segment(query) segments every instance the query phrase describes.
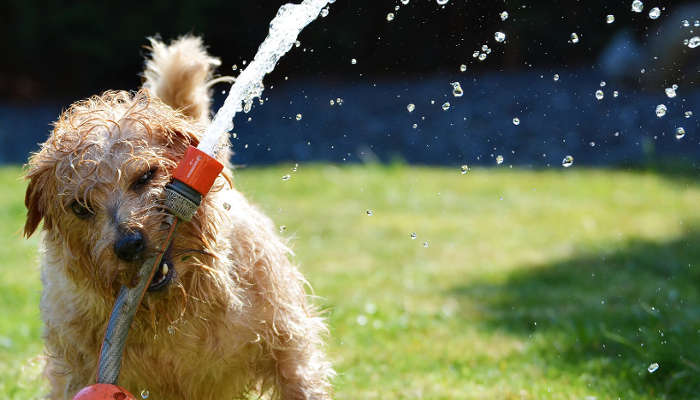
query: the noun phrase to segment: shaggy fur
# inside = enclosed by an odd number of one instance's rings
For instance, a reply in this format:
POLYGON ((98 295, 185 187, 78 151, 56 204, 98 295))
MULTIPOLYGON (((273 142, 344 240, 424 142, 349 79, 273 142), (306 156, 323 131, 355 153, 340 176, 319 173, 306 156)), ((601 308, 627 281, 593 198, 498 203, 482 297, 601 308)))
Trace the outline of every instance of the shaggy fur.
MULTIPOLYGON (((30 159, 26 176, 30 180, 26 195, 28 214, 24 232, 29 237, 44 220, 41 251, 42 300, 41 313, 45 326, 44 338, 48 357, 46 372, 51 385, 50 399, 71 399, 80 388, 95 382, 98 353, 111 309, 121 284, 130 285, 141 262, 152 253, 166 233, 168 215, 162 211, 163 189, 188 145, 196 145, 208 122, 212 68, 220 62, 207 54, 198 38, 184 37, 168 46, 151 39, 152 56, 146 63, 144 88, 136 93, 112 91, 77 102, 60 116, 50 137, 30 159), (114 245, 122 232, 143 231, 147 248, 136 261, 124 261, 115 254, 114 245), (90 212, 81 218, 74 210, 81 206, 90 212), (144 183, 139 181, 148 170, 154 175, 144 183)), ((284 399, 329 399, 332 369, 321 347, 326 326, 305 296, 305 280, 288 258, 290 251, 280 239, 272 222, 232 187, 230 173, 225 168, 191 222, 183 223, 167 255, 177 275, 163 291, 147 293, 129 332, 119 384, 134 392, 149 389, 150 398, 174 400, 234 399, 258 393, 284 399)))

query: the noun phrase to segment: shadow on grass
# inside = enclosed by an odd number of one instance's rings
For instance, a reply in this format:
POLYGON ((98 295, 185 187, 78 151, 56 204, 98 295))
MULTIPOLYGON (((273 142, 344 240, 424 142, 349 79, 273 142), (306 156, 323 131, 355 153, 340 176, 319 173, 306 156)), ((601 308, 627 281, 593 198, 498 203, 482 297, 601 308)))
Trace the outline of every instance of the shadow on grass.
POLYGON ((513 273, 502 284, 480 283, 454 287, 450 293, 463 305, 478 309, 480 329, 521 336, 529 341, 523 356, 525 364, 538 362, 554 374, 567 375, 574 378, 587 375, 595 386, 597 380, 625 398, 643 394, 659 398, 687 399, 700 397, 700 229, 696 228, 682 236, 665 242, 633 240, 608 253, 583 254, 551 264, 528 266, 513 273), (653 363, 659 363, 659 369, 651 374, 646 369, 653 363))
POLYGON ((633 163, 615 168, 623 171, 649 173, 688 183, 696 184, 700 183, 700 166, 697 161, 690 158, 681 156, 676 158, 651 158, 645 161, 637 163, 633 163))

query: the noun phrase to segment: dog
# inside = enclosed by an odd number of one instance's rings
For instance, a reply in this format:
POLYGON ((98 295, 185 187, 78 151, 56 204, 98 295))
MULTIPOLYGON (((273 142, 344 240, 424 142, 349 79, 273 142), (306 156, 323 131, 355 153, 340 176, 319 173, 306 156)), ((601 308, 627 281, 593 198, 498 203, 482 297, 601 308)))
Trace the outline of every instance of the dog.
MULTIPOLYGON (((29 181, 25 201, 28 212, 23 234, 30 237, 43 221, 40 255, 42 290, 40 305, 47 362, 45 372, 50 384, 50 399, 70 399, 82 388, 94 383, 101 343, 117 293, 123 284, 132 288, 139 265, 154 253, 166 236, 169 216, 163 209, 164 188, 189 145, 197 145, 210 120, 211 84, 228 78, 213 79, 213 71, 221 62, 207 53, 200 37, 184 36, 168 44, 151 38, 142 87, 138 92, 111 91, 76 102, 59 116, 47 141, 29 158, 25 177, 29 181)), ((231 170, 225 167, 191 221, 181 223, 136 314, 126 342, 119 385, 153 399, 186 400, 231 399, 252 396, 287 399, 330 399, 334 372, 323 347, 327 329, 321 314, 308 299, 305 279, 290 260, 290 251, 270 219, 234 188, 231 170)), ((219 161, 228 166, 229 153, 223 152, 219 161)))

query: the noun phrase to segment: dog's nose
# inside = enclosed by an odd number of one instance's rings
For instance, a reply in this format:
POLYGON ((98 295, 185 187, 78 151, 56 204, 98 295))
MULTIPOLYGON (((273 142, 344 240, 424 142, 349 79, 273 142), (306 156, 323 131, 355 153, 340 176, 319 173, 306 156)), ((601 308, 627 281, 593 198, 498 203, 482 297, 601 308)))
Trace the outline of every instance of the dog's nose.
POLYGON ((131 231, 122 233, 116 242, 114 248, 115 252, 120 259, 127 261, 134 261, 142 254, 145 248, 145 240, 141 231, 137 230, 131 230, 131 231))

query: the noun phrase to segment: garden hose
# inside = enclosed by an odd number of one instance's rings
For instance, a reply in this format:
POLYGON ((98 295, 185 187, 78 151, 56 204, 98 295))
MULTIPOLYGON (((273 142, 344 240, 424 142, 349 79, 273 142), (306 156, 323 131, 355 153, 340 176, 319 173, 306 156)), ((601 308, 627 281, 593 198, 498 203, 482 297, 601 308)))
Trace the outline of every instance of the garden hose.
POLYGON ((200 205, 202 197, 208 193, 216 178, 224 167, 215 159, 193 146, 189 146, 182 161, 178 165, 173 174, 173 181, 165 186, 165 208, 170 214, 169 222, 170 226, 165 240, 161 243, 155 256, 148 258, 142 265, 138 272, 138 280, 136 286, 130 288, 122 286, 113 307, 101 347, 96 380, 97 384, 84 388, 75 396, 73 400, 130 400, 136 398, 127 391, 116 385, 120 374, 124 347, 133 318, 154 275, 174 237, 176 229, 180 221, 190 221, 200 205))
POLYGON ((138 272, 138 283, 132 288, 122 286, 113 307, 102 345, 98 364, 97 383, 116 384, 119 376, 124 345, 132 322, 137 309, 161 261, 165 251, 172 241, 173 236, 179 220, 173 218, 167 235, 156 255, 145 261, 138 272))

